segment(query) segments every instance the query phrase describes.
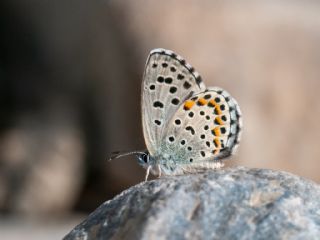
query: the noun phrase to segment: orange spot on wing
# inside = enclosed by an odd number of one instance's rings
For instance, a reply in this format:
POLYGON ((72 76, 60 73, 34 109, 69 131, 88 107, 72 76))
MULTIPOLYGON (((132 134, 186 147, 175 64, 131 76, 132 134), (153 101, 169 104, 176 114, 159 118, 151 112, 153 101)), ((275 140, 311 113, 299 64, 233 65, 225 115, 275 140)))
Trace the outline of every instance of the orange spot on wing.
POLYGON ((216 149, 211 152, 215 155, 219 153, 220 152, 219 149, 216 149))
POLYGON ((215 138, 214 141, 214 143, 217 148, 221 148, 221 143, 219 139, 217 138, 215 138))
POLYGON ((207 104, 208 103, 207 100, 206 100, 203 98, 199 98, 198 103, 198 104, 202 106, 207 104))
POLYGON ((223 122, 221 118, 220 117, 216 117, 214 121, 216 124, 223 125, 223 122))
POLYGON ((216 105, 215 108, 215 113, 217 113, 217 115, 221 115, 222 113, 222 112, 219 105, 216 105))
POLYGON ((191 100, 187 100, 186 102, 185 100, 184 109, 185 110, 190 110, 193 106, 195 103, 195 102, 191 100))
POLYGON ((214 127, 216 128, 212 129, 212 133, 215 134, 213 135, 219 137, 221 134, 219 127, 214 127))
POLYGON ((211 99, 208 104, 209 107, 216 107, 217 103, 212 99, 211 99))

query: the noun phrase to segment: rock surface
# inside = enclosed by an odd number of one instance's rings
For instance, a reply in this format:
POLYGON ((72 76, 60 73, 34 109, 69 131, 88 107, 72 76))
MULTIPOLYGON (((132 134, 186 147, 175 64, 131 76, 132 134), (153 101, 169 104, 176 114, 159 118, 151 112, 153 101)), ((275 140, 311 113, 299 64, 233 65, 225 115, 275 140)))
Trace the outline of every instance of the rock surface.
POLYGON ((167 177, 139 184, 125 191, 111 200, 104 203, 77 226, 64 238, 65 240, 78 239, 320 239, 320 186, 306 179, 284 172, 262 169, 252 169, 241 167, 237 167, 189 175, 167 177))

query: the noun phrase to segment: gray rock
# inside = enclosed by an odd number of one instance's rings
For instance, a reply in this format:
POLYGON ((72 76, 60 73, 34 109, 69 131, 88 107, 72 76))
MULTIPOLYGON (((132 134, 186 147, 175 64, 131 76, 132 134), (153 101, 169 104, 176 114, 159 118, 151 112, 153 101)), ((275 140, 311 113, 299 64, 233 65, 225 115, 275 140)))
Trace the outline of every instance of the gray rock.
POLYGON ((130 188, 111 200, 104 203, 77 226, 64 238, 65 240, 78 239, 320 239, 320 186, 306 179, 284 172, 261 169, 252 169, 241 167, 236 167, 190 175, 166 177, 142 183, 130 188))

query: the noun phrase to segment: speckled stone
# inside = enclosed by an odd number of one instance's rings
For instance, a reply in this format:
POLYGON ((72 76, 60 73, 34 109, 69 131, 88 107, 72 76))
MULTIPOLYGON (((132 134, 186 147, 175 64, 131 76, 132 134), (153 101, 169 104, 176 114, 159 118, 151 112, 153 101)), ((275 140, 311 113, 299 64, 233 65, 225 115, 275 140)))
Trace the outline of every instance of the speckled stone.
POLYGON ((189 175, 166 177, 142 183, 130 188, 111 200, 104 203, 91 214, 80 224, 73 229, 64 239, 66 240, 77 239, 226 239, 320 239, 320 186, 313 182, 289 173, 263 169, 252 169, 241 167, 224 169, 189 175))

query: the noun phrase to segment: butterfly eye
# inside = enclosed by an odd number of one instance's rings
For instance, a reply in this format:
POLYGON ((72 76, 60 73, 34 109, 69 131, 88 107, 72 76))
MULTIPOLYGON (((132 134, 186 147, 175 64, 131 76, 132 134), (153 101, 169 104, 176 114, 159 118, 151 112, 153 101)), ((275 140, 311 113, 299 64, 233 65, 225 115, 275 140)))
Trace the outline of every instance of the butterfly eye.
POLYGON ((140 152, 135 156, 137 156, 138 162, 140 165, 145 166, 150 164, 150 156, 148 152, 140 152))
POLYGON ((149 159, 149 156, 147 154, 143 154, 141 157, 144 162, 144 163, 148 163, 149 159))

